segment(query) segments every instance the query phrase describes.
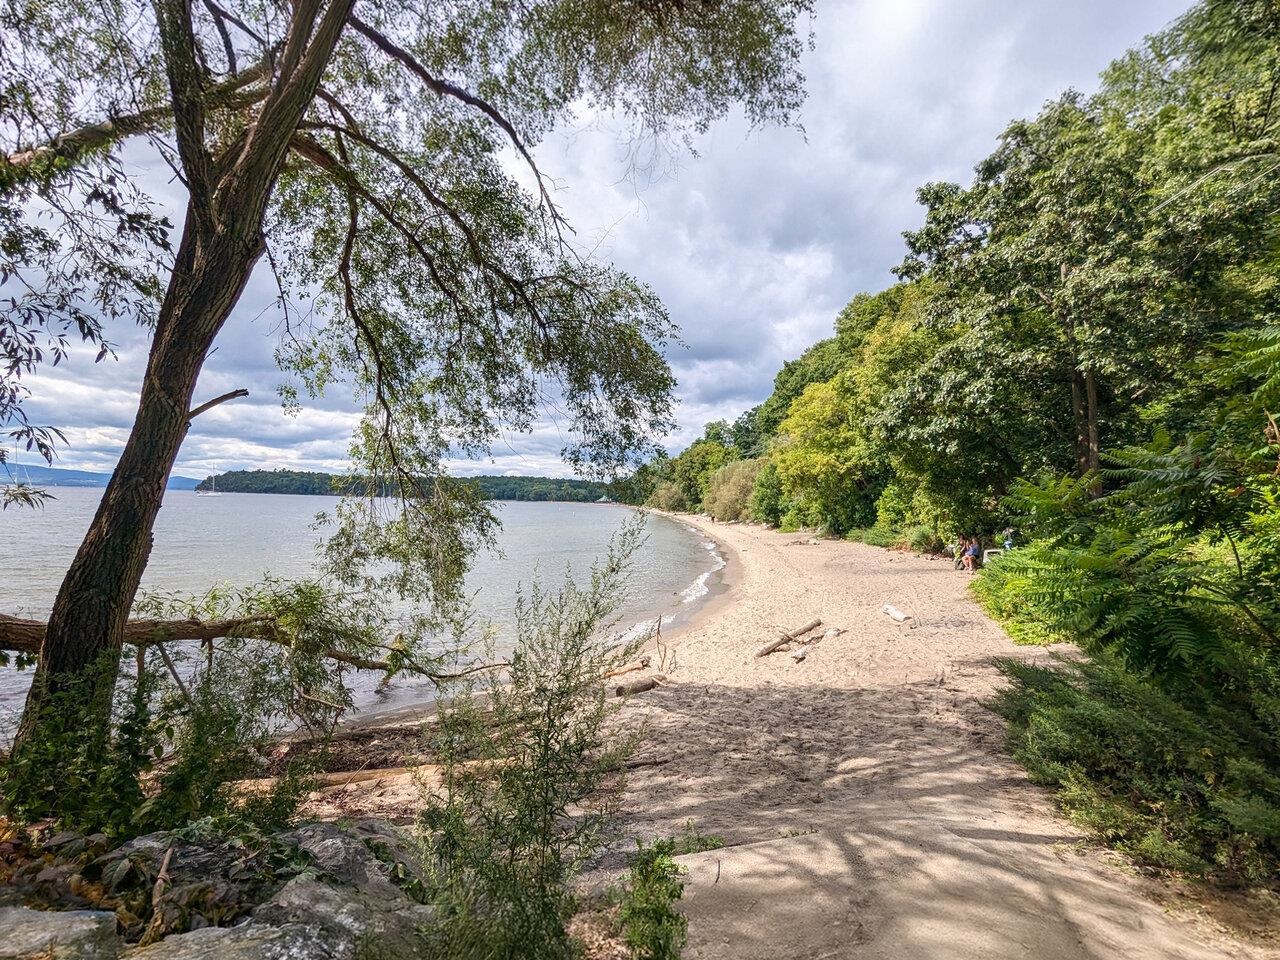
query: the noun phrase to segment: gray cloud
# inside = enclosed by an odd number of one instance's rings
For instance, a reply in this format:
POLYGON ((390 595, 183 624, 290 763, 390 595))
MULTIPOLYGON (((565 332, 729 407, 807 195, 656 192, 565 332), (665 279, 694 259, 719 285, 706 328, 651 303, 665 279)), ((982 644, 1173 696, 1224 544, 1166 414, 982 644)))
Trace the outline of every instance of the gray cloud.
MULTIPOLYGON (((556 134, 538 150, 541 164, 564 186, 559 198, 586 243, 599 241, 598 253, 654 286, 679 324, 687 346, 668 355, 680 382, 679 430, 668 440, 675 450, 698 434, 706 420, 733 416, 767 396, 780 364, 830 332, 834 315, 853 294, 887 285, 903 251, 900 233, 919 222, 914 189, 930 179, 966 180, 1009 120, 1029 114, 1068 87, 1091 90, 1107 62, 1187 8, 1189 0, 1085 0, 1072 4, 995 0, 829 0, 818 3, 814 48, 804 62, 811 96, 800 119, 805 129, 747 130, 739 118, 729 118, 697 143, 698 156, 677 158, 675 169, 642 186, 622 178, 625 162, 617 126, 599 119, 556 134)), ((282 378, 272 362, 280 325, 273 282, 265 268, 255 275, 200 379, 199 398, 246 386, 252 398, 208 413, 195 423, 176 472, 189 475, 247 466, 340 469, 355 418, 353 398, 340 388, 292 418, 284 414, 274 394, 282 378)), ((145 357, 145 330, 116 330, 119 358, 94 365, 86 350, 32 380, 32 417, 65 426, 70 443, 62 465, 92 469, 110 468, 127 434, 145 357)), ((452 463, 457 472, 565 474, 557 454, 566 440, 550 421, 529 434, 501 437, 489 461, 452 463)), ((128 155, 161 201, 178 210, 182 193, 158 159, 136 150, 128 155)))

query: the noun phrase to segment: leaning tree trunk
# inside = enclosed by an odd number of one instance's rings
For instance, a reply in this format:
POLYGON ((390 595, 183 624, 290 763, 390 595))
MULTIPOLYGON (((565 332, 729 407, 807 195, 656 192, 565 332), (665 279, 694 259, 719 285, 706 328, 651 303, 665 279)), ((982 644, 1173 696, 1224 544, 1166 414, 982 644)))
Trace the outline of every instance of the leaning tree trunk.
POLYGON ((60 713, 72 708, 85 714, 77 718, 59 717, 64 728, 69 719, 86 732, 105 729, 126 623, 151 549, 153 527, 168 479, 188 429, 193 392, 206 355, 239 296, 264 248, 260 232, 202 230, 189 210, 185 231, 156 327, 133 428, 90 527, 60 587, 52 610, 14 751, 40 728, 53 698, 75 686, 76 697, 56 703, 60 713))

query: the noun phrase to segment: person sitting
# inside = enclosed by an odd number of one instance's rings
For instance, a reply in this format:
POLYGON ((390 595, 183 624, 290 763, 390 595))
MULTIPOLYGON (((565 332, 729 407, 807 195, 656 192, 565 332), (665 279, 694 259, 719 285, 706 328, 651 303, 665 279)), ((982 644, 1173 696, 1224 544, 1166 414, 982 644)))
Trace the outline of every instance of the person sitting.
POLYGON ((967 539, 963 552, 962 557, 965 570, 972 573, 976 572, 981 554, 981 549, 980 542, 978 538, 967 539))

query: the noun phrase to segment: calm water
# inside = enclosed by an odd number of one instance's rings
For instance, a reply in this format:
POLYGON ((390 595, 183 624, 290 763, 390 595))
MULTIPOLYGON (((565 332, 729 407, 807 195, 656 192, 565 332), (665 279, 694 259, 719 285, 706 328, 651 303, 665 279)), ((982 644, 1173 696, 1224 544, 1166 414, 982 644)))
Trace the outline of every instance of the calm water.
MULTIPOLYGON (((310 528, 316 513, 333 510, 334 498, 278 495, 228 494, 215 498, 168 490, 155 529, 155 542, 142 588, 196 594, 221 581, 247 586, 267 573, 284 579, 312 574, 318 533, 310 528)), ((504 502, 496 505, 502 524, 497 550, 480 553, 466 583, 478 615, 493 622, 500 634, 511 625, 517 586, 537 574, 547 588, 561 585, 567 567, 582 577, 632 511, 616 505, 504 502)), ((57 498, 40 511, 10 509, 0 513, 0 612, 38 618, 46 617, 60 581, 91 520, 103 490, 86 488, 55 488, 57 498)), ((707 590, 709 579, 722 564, 710 543, 688 527, 665 517, 647 517, 647 538, 635 560, 623 624, 643 623, 663 614, 669 620, 687 616, 707 590)), ((389 693, 375 693, 376 675, 357 680, 357 702, 364 707, 389 707, 427 698, 432 688, 427 683, 401 679, 389 693)), ((20 708, 30 673, 0 667, 0 728, 20 708)))

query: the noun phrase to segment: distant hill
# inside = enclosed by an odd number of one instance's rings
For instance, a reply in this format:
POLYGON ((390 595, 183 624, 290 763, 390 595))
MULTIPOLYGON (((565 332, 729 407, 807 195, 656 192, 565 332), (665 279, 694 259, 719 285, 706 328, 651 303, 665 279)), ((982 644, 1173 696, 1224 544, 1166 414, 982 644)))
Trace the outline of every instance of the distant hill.
MULTIPOLYGON (((19 481, 28 481, 39 486, 82 487, 105 487, 112 474, 86 471, 72 470, 36 465, 9 463, 0 468, 0 482, 19 481)), ((200 481, 193 478, 171 476, 168 481, 167 489, 194 490, 200 481)))
MULTIPOLYGON (((218 492, 313 495, 340 495, 343 491, 339 486, 346 478, 320 472, 308 472, 279 469, 269 470, 230 471, 201 481, 196 490, 211 490, 215 481, 218 492)), ((477 485, 484 496, 498 500, 592 502, 610 494, 608 484, 592 481, 516 476, 479 476, 459 479, 477 485)))

